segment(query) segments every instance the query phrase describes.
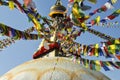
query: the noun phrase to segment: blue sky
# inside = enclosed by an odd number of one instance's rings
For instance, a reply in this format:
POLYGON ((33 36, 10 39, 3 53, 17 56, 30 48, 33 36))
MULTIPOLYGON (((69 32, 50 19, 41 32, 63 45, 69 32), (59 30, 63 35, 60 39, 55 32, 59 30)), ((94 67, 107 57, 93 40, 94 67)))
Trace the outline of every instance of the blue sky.
MULTIPOLYGON (((0 53, 0 76, 2 75, 11 69, 23 63, 32 59, 32 56, 35 51, 36 51, 41 41, 41 39, 39 40, 31 40, 25 41, 27 40, 21 40, 17 41, 10 46, 6 48, 2 51, 0 53)), ((33 24, 28 22, 28 19, 26 15, 21 13, 17 10, 16 9, 11 11, 8 7, 6 7, 0 6, 0 23, 3 23, 12 27, 13 28, 20 30, 22 30, 22 31, 32 26, 33 26, 33 24)), ((36 4, 38 12, 43 16, 47 16, 48 17, 50 7, 54 4, 56 0, 33 0, 36 4)), ((87 32, 84 32, 78 39, 77 37, 77 42, 85 44, 89 44, 98 43, 101 41, 105 41, 104 40, 93 35, 87 32)), ((120 25, 118 25, 118 27, 113 28, 115 27, 110 28, 94 26, 93 28, 106 34, 113 36, 113 37, 118 38, 120 37, 120 32, 119 34, 120 29, 120 25)), ((105 72, 107 71, 102 70, 103 75, 104 74, 113 80, 119 80, 119 76, 120 72, 119 70, 109 71, 105 72)), ((103 13, 99 13, 91 18, 91 19, 95 19, 93 18, 100 15, 102 19, 103 18, 111 13, 117 9, 119 9, 120 7, 119 3, 120 3, 120 0, 118 0, 118 3, 115 4, 115 9, 107 11, 108 12, 103 13)), ((92 9, 90 11, 91 11, 102 6, 107 0, 98 0, 98 3, 95 5, 87 2, 88 5, 92 6, 92 9)), ((120 16, 116 18, 113 20, 109 22, 116 21, 120 22, 120 16)), ((67 0, 62 0, 64 6, 67 6, 67 0)), ((0 39, 5 38, 5 37, 0 36, 0 39)), ((89 11, 87 12, 85 12, 86 15, 89 11)), ((19 0, 21 1, 23 0, 19 0)))

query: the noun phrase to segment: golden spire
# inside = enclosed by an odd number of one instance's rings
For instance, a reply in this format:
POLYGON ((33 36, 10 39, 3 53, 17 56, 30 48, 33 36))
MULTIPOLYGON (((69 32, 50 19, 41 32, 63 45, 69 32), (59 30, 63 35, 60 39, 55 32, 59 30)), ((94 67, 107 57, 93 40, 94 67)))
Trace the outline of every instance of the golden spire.
POLYGON ((49 16, 52 18, 56 17, 57 16, 62 16, 60 17, 64 16, 65 12, 66 14, 66 9, 62 4, 61 0, 57 0, 55 4, 56 5, 54 5, 50 8, 50 12, 49 16))

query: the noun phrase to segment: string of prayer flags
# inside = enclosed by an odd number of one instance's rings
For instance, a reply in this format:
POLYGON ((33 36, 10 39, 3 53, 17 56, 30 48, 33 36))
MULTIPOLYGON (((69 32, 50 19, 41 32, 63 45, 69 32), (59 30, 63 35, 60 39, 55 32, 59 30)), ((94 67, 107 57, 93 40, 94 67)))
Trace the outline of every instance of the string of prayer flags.
POLYGON ((7 39, 0 40, 0 51, 1 51, 5 48, 9 46, 13 43, 15 43, 15 42, 13 38, 5 38, 7 39))
POLYGON ((32 12, 34 13, 32 13, 26 10, 25 11, 26 14, 30 20, 31 21, 33 22, 34 26, 38 32, 43 28, 42 23, 41 25, 39 21, 40 15, 37 13, 32 12))
POLYGON ((120 27, 118 24, 120 23, 117 21, 115 22, 101 22, 97 25, 99 26, 111 28, 112 27, 120 27))
POLYGON ((106 40, 110 40, 108 41, 112 40, 116 39, 110 36, 100 32, 93 29, 88 28, 87 31, 89 31, 91 33, 96 35, 97 36, 106 40))
MULTIPOLYGON (((9 46, 13 43, 15 43, 15 39, 14 41, 15 38, 8 38, 6 39, 0 40, 0 51, 1 51, 5 48, 9 46)), ((28 33, 33 32, 34 28, 35 27, 32 27, 26 30, 23 31, 26 33, 28 33)))
POLYGON ((99 60, 89 60, 89 59, 80 58, 80 64, 81 64, 87 68, 91 69, 91 70, 100 71, 103 68, 106 71, 114 70, 115 67, 116 69, 120 69, 120 62, 112 62, 112 61, 99 61, 99 60), (87 66, 87 67, 86 66, 87 66))
MULTIPOLYGON (((40 14, 39 13, 37 13, 36 9, 35 9, 35 5, 34 2, 32 1, 32 3, 31 2, 30 9, 29 8, 28 6, 27 9, 24 7, 21 6, 20 2, 16 0, 12 0, 17 5, 18 8, 22 12, 26 13, 26 14, 28 17, 33 23, 36 26, 34 26, 39 33, 40 34, 40 32, 39 31, 42 29, 42 25, 40 24, 39 19, 40 19, 40 14), (33 3, 34 5, 32 5, 33 3), (34 6, 34 7, 33 7, 34 6)), ((10 0, 11 1, 11 0, 10 0)), ((8 6, 8 5, 7 6, 8 6)))
POLYGON ((89 46, 90 45, 86 46, 86 48, 87 46, 86 51, 83 46, 83 50, 82 55, 86 56, 83 54, 87 54, 86 57, 87 55, 92 56, 96 56, 96 57, 100 56, 104 56, 108 58, 114 57, 113 58, 115 57, 113 56, 119 56, 120 48, 120 44, 116 44, 108 45, 102 44, 104 45, 100 46, 97 44, 96 44, 92 46, 91 45, 89 46), (85 50, 85 52, 83 51, 85 50))
MULTIPOLYGON (((99 48, 103 51, 105 57, 106 56, 106 57, 112 57, 112 55, 115 55, 113 54, 111 55, 110 51, 114 51, 117 50, 116 48, 110 48, 110 47, 112 47, 112 45, 107 46, 103 44, 102 47, 99 48), (109 48, 110 48, 110 49, 109 48)), ((117 46, 117 45, 114 45, 114 46, 117 46)))
POLYGON ((120 15, 120 9, 118 9, 115 11, 110 15, 105 18, 107 20, 112 20, 120 15))
POLYGON ((14 39, 17 40, 21 39, 26 40, 38 40, 39 38, 43 38, 43 35, 38 36, 37 34, 31 34, 20 31, 12 28, 6 25, 0 23, 0 33, 3 35, 5 35, 14 39))
POLYGON ((101 19, 100 21, 100 16, 97 17, 89 22, 85 24, 89 27, 87 28, 89 28, 96 24, 97 26, 108 27, 112 27, 119 24, 118 21, 112 22, 107 22, 107 20, 105 19, 101 19))
POLYGON ((107 11, 109 9, 113 9, 114 8, 112 4, 110 2, 106 2, 104 5, 97 9, 92 12, 89 13, 90 16, 92 16, 97 13, 101 13, 107 11))
POLYGON ((34 27, 30 27, 29 29, 24 30, 24 32, 29 33, 33 32, 35 29, 34 27))
POLYGON ((29 22, 33 20, 32 19, 33 15, 36 19, 37 20, 39 20, 37 16, 37 13, 34 11, 30 9, 24 8, 24 10, 28 18, 29 22))
POLYGON ((28 6, 27 9, 21 6, 20 2, 16 0, 12 0, 17 6, 20 11, 26 13, 26 14, 28 17, 34 24, 36 28, 37 31, 38 29, 38 31, 42 29, 42 25, 39 23, 39 19, 40 17, 39 13, 37 13, 36 9, 34 8, 36 8, 34 2, 32 1, 30 6, 30 10, 28 6), (34 5, 32 5, 33 3, 34 5))
MULTIPOLYGON (((105 19, 101 19, 100 21, 100 16, 98 16, 98 17, 94 19, 87 23, 86 23, 88 27, 89 28, 96 24, 97 24, 97 26, 109 27, 113 27, 114 25, 118 25, 118 21, 113 22, 109 22, 108 24, 107 20, 110 20, 106 17, 105 19)), ((118 12, 119 12, 119 11, 118 10, 118 12)))
POLYGON ((31 21, 33 22, 34 26, 38 32, 43 28, 41 23, 39 22, 40 18, 41 17, 39 13, 36 13, 38 12, 30 9, 24 9, 24 10, 26 14, 30 20, 31 21))
POLYGON ((61 46, 63 46, 62 49, 63 50, 65 50, 65 52, 63 51, 65 54, 67 52, 74 53, 76 55, 91 56, 97 56, 95 57, 103 56, 107 58, 115 58, 115 56, 118 57, 119 61, 120 60, 119 58, 120 54, 119 51, 120 53, 120 40, 118 39, 114 39, 116 40, 110 41, 109 40, 109 44, 110 42, 112 43, 110 44, 109 45, 107 40, 107 42, 103 42, 100 44, 85 45, 77 43, 70 43, 73 45, 70 45, 66 43, 63 45, 61 46), (68 48, 67 47, 67 46, 71 46, 71 48, 70 49, 68 48), (71 49, 75 49, 75 50, 70 51, 72 50, 71 49))
POLYGON ((101 45, 103 43, 108 46, 114 44, 120 44, 120 39, 118 39, 120 38, 109 41, 105 42, 101 42, 101 45))
MULTIPOLYGON (((110 36, 100 32, 90 28, 86 28, 85 30, 99 37, 109 41, 111 40, 115 40, 116 39, 110 36)), ((83 29, 85 28, 78 26, 83 29)))
MULTIPOLYGON (((14 5, 15 8, 18 8, 23 13, 23 12, 27 14, 29 12, 29 13, 32 13, 32 14, 37 14, 35 13, 36 11, 32 11, 32 9, 28 9, 26 10, 26 8, 25 7, 22 7, 22 5, 20 4, 20 2, 16 0, 8 0, 9 2, 14 2, 16 4, 16 6, 14 5), (29 10, 28 12, 27 10, 29 10), (17 6, 17 7, 16 7, 17 6), (32 12, 31 11, 32 11, 32 12)), ((9 5, 9 3, 6 2, 3 2, 5 3, 8 4, 8 5, 5 6, 12 6, 13 7, 13 5, 9 5)), ((39 14, 38 15, 39 15, 39 14)), ((29 17, 29 16, 28 17, 29 17)))

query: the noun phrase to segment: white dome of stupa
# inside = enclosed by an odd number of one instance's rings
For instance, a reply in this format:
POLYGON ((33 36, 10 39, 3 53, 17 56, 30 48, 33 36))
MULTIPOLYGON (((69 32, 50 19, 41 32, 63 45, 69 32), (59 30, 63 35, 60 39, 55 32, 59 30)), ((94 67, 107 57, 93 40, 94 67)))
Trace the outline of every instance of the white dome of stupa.
POLYGON ((48 58, 41 58, 33 60, 26 62, 23 64, 22 64, 15 68, 9 71, 4 75, 1 78, 0 76, 0 80, 110 80, 109 78, 104 75, 100 72, 90 70, 83 67, 79 64, 75 63, 70 60, 66 58, 60 57, 56 57, 50 58, 50 57, 48 58))

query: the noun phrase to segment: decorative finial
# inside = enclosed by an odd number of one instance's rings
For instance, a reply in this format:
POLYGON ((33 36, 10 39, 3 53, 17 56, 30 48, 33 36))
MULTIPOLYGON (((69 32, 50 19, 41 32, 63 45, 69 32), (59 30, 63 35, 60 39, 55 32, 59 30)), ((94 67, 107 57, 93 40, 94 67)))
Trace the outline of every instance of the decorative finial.
POLYGON ((61 0, 57 0, 55 4, 56 5, 62 5, 62 4, 61 0))
POLYGON ((54 4, 50 9, 50 13, 49 16, 53 18, 57 17, 55 16, 59 17, 63 17, 66 13, 66 9, 62 4, 61 0, 56 0, 55 6, 54 4))

